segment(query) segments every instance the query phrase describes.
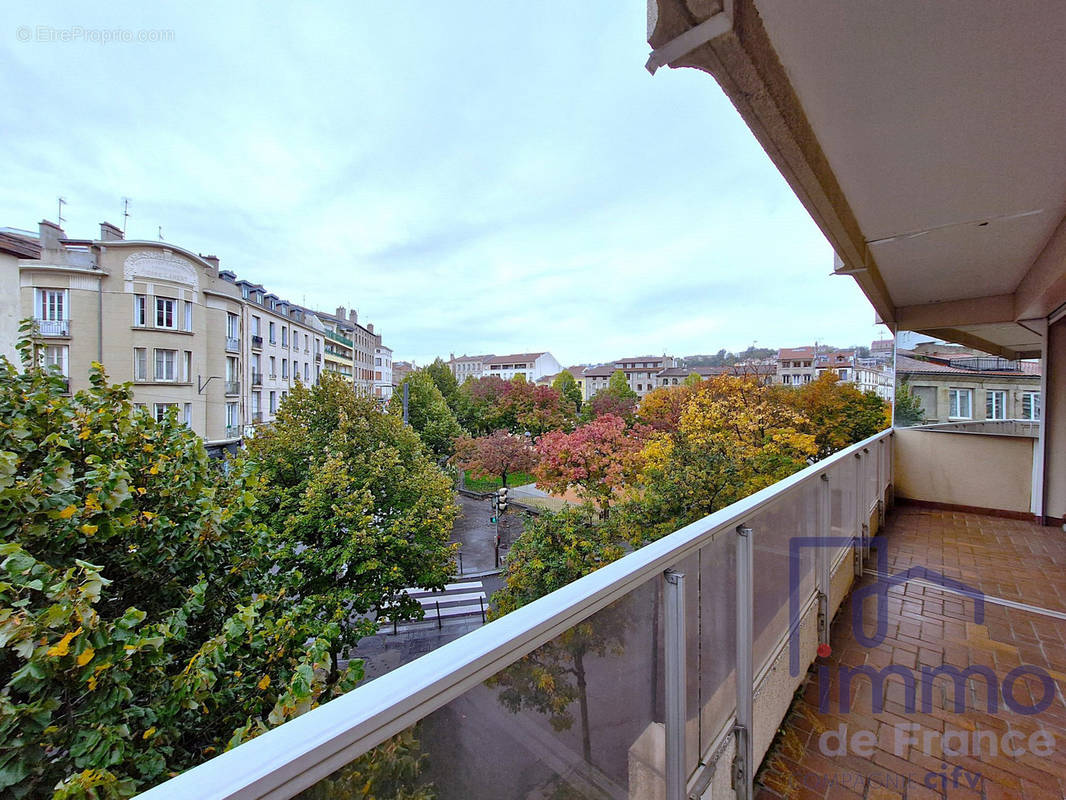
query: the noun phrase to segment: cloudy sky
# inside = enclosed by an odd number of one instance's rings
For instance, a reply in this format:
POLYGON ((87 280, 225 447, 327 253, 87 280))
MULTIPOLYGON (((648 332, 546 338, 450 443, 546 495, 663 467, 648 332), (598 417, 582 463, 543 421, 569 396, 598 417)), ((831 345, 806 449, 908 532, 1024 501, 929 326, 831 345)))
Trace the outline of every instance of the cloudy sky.
POLYGON ((121 225, 122 196, 132 198, 129 238, 166 239, 194 251, 218 254, 224 266, 291 300, 328 309, 347 304, 382 331, 399 358, 430 359, 437 354, 550 350, 564 363, 600 361, 640 353, 688 354, 823 341, 864 344, 880 335, 871 307, 849 278, 831 278, 831 249, 711 77, 687 69, 646 73, 645 0, 547 0, 531 3, 348 0, 334 3, 8 2, 0 10, 0 140, 5 158, 0 194, 0 226, 34 229, 41 218, 56 218, 56 196, 67 198, 65 230, 74 237, 94 236, 104 218, 121 225), (164 31, 159 42, 102 42, 114 32, 164 31))

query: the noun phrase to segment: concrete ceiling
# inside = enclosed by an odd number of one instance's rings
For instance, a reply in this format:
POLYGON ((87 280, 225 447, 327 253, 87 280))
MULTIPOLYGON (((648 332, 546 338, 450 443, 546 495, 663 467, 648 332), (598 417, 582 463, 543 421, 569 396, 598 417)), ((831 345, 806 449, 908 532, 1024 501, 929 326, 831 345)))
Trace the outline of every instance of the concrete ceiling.
MULTIPOLYGON (((733 0, 717 13, 730 21, 727 30, 670 62, 670 66, 693 66, 713 73, 835 247, 846 271, 854 275, 886 322, 921 318, 924 329, 952 333, 1018 354, 1040 348, 1039 326, 1017 324, 1025 318, 1046 316, 1065 300, 1066 236, 1066 5, 1060 0, 1006 3, 989 0, 733 0), (977 298, 982 314, 967 319, 968 314, 977 298)), ((715 8, 702 15, 698 0, 653 0, 658 27, 650 38, 654 47, 715 15, 715 8)))

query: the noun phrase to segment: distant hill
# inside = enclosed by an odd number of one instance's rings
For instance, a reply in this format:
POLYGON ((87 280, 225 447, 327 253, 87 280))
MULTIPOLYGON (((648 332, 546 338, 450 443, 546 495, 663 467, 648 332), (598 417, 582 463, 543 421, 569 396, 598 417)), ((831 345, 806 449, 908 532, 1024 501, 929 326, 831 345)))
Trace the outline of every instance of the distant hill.
POLYGON ((718 367, 731 366, 741 361, 746 361, 750 359, 763 359, 776 357, 777 349, 751 347, 739 353, 735 353, 721 349, 715 354, 700 354, 687 356, 682 359, 682 367, 695 367, 699 366, 718 367))

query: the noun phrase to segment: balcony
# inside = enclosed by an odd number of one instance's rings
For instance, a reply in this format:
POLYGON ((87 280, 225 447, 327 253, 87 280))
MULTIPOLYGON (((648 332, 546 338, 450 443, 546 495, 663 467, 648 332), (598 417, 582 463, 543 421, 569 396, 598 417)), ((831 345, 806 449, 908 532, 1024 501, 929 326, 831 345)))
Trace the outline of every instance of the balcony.
POLYGON ((263 422, 263 412, 259 411, 254 411, 252 415, 252 420, 254 424, 259 424, 263 422))
POLYGON ((322 355, 319 351, 314 354, 314 361, 319 364, 322 360, 322 355))
POLYGON ((256 335, 251 335, 251 348, 257 350, 261 350, 263 346, 263 340, 262 336, 256 335))
POLYGON ((419 719, 419 736, 430 757, 429 776, 442 797, 523 798, 552 787, 579 796, 680 798, 684 786, 729 786, 738 742, 748 786, 827 630, 818 620, 831 620, 863 564, 872 538, 879 530, 891 492, 892 432, 884 432, 837 454, 372 681, 150 791, 145 798, 227 796, 245 786, 249 797, 291 797, 419 719), (569 726, 553 726, 550 716, 528 706, 515 713, 501 699, 502 685, 519 678, 527 656, 549 666, 559 681, 576 672, 569 726))
POLYGON ((70 320, 66 319, 60 320, 56 320, 36 318, 35 320, 39 334, 43 337, 70 337, 70 320))
POLYGON ((252 375, 251 382, 252 386, 261 386, 263 379, 262 373, 253 373, 252 375))
POLYGON ((225 438, 230 439, 241 438, 241 431, 240 426, 232 425, 227 425, 225 428, 225 438))
POLYGON ((240 351, 240 339, 236 337, 231 337, 227 336, 226 341, 226 352, 237 353, 240 351))
POLYGON ((225 389, 225 393, 227 396, 234 395, 239 395, 241 390, 241 386, 239 381, 230 381, 228 380, 224 382, 225 389))

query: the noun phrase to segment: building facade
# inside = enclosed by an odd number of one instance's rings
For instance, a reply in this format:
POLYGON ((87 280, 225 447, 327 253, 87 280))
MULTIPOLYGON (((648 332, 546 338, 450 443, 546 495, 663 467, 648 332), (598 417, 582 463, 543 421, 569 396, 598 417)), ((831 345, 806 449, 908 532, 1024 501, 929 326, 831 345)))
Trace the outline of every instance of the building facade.
POLYGON ((1010 360, 994 356, 978 355, 952 357, 923 355, 910 351, 897 351, 896 373, 901 381, 919 401, 928 423, 961 421, 1002 420, 1008 419, 1039 420, 1041 416, 1041 366, 1040 362, 1010 360))
POLYGON ((391 398, 395 387, 393 375, 392 350, 381 343, 381 337, 377 336, 374 351, 374 375, 373 396, 387 402, 391 398))
POLYGON ((597 366, 589 367, 584 370, 584 399, 588 400, 599 391, 606 388, 613 374, 620 370, 624 373, 629 386, 638 396, 642 397, 655 388, 662 385, 659 378, 660 372, 678 367, 678 359, 668 356, 649 356, 635 357, 621 359, 597 366))
POLYGON ((533 382, 546 375, 556 374, 562 370, 561 364, 548 352, 541 352, 514 354, 487 357, 484 361, 481 377, 496 376, 508 381, 518 375, 522 375, 528 382, 533 382))
POLYGON ((487 360, 494 357, 492 354, 474 355, 470 356, 464 355, 457 358, 452 352, 448 362, 448 366, 458 383, 462 383, 471 378, 481 377, 487 360))

